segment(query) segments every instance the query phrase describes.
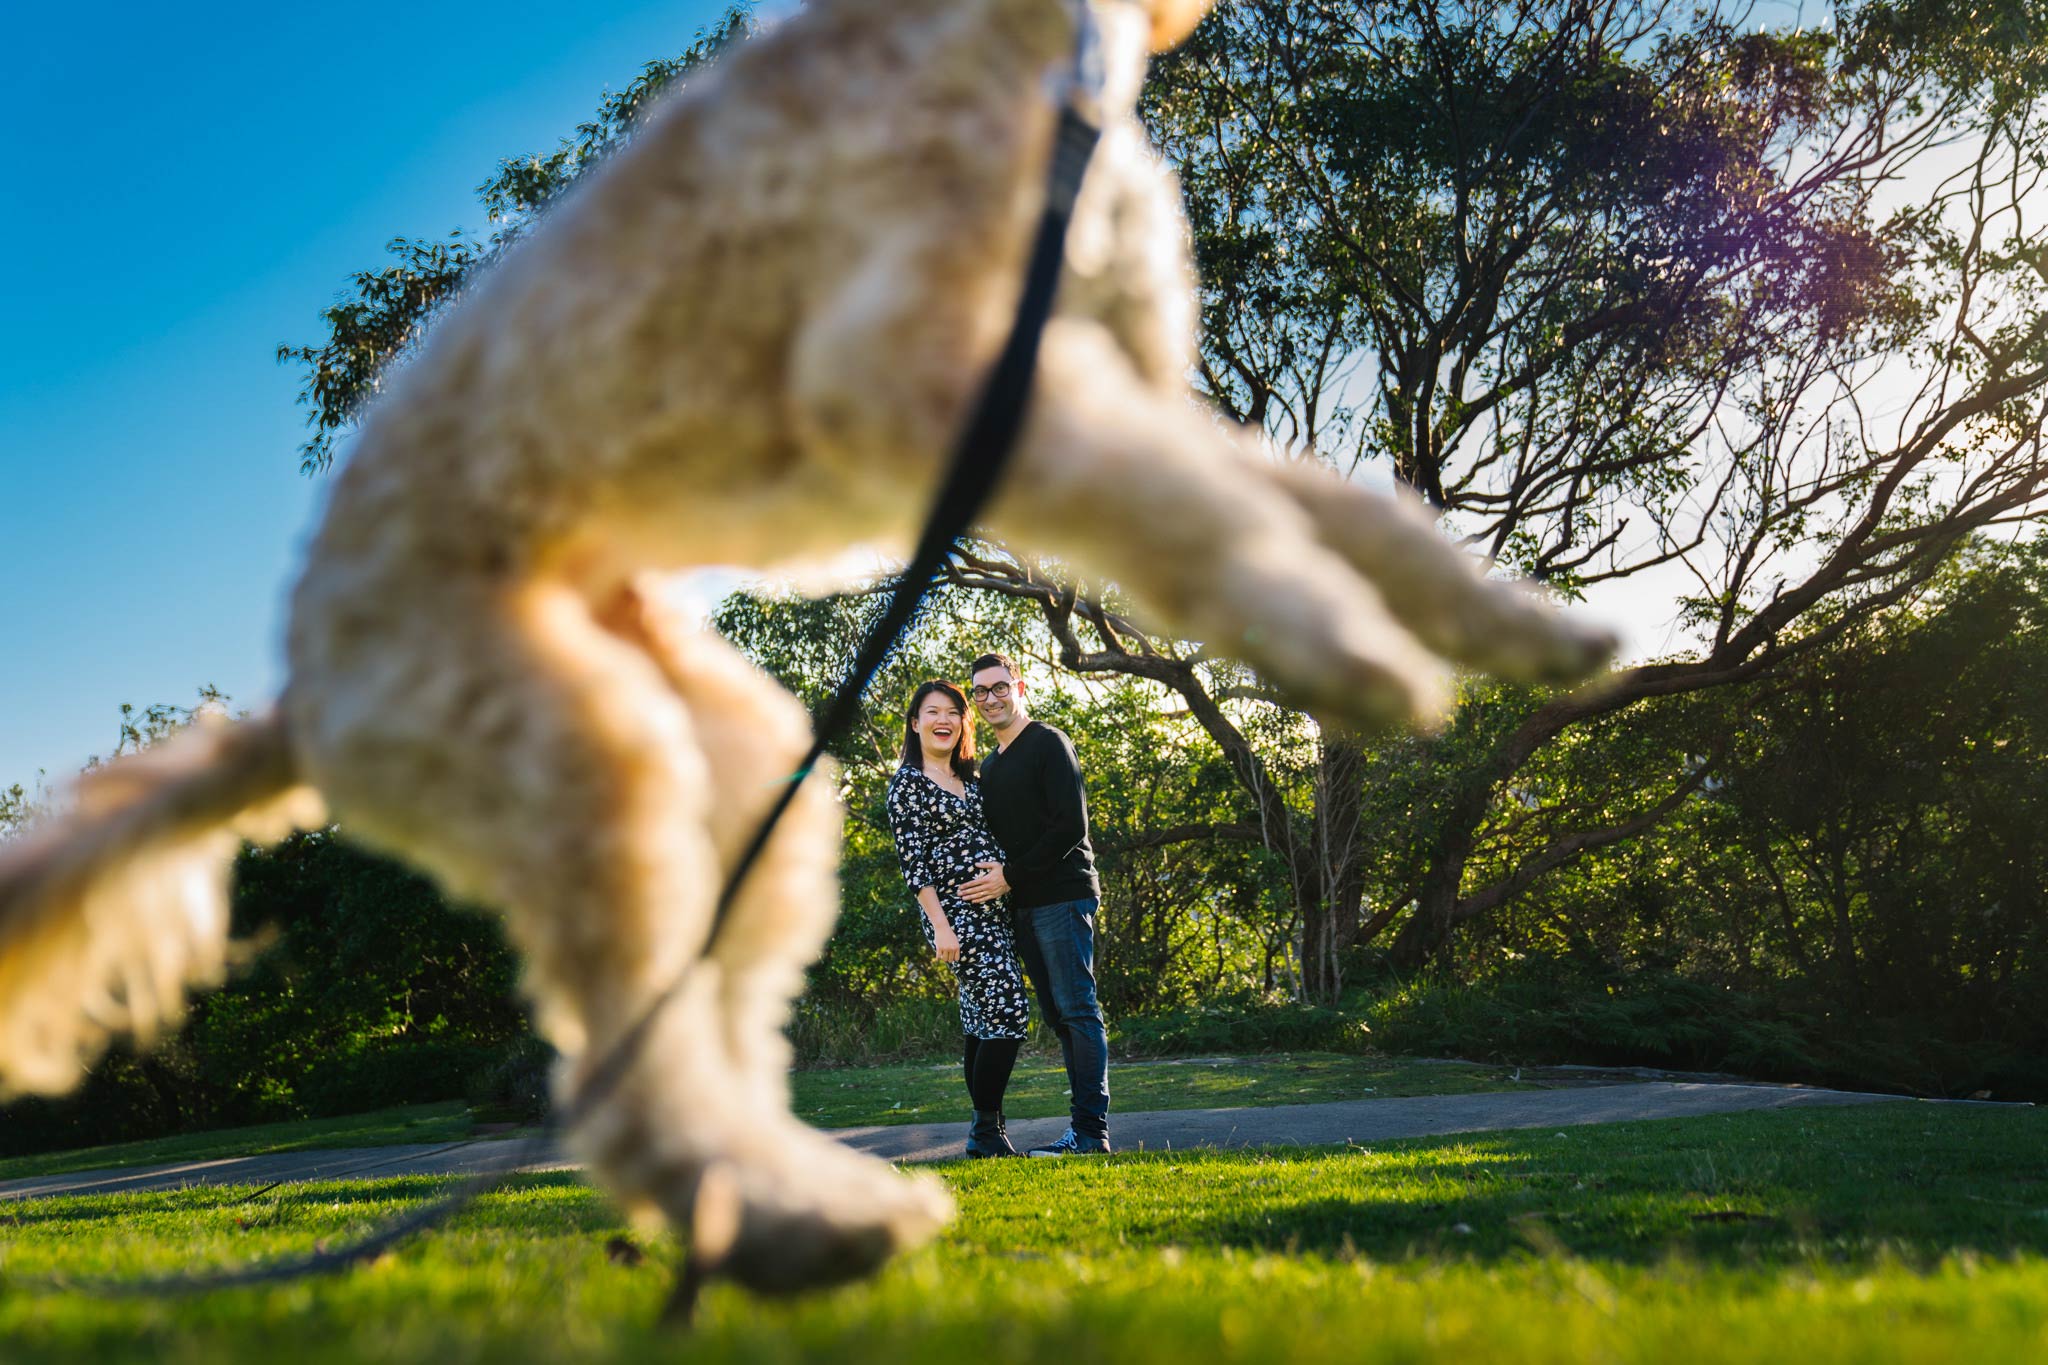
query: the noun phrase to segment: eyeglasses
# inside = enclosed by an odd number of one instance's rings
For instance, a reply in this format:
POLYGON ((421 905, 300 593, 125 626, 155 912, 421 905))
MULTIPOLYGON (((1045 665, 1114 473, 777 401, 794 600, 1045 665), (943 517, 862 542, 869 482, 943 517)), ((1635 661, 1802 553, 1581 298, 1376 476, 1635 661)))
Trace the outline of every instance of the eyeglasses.
POLYGON ((1010 682, 999 682, 989 686, 975 685, 971 690, 971 696, 976 701, 984 701, 991 697, 1004 700, 1009 697, 1012 691, 1010 682))

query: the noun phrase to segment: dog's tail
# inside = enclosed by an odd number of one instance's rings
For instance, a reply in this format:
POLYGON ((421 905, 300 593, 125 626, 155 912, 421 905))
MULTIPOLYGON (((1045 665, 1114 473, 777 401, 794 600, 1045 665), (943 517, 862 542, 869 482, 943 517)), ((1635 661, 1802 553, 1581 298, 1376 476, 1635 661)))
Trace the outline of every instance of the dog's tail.
POLYGON ((316 795, 297 784, 292 753, 281 719, 274 715, 231 725, 204 725, 86 775, 78 784, 75 808, 0 845, 0 1094, 69 1091, 116 1033, 147 1043, 182 1012, 187 985, 215 984, 224 972, 229 928, 228 873, 243 837, 267 842, 324 818, 316 795))

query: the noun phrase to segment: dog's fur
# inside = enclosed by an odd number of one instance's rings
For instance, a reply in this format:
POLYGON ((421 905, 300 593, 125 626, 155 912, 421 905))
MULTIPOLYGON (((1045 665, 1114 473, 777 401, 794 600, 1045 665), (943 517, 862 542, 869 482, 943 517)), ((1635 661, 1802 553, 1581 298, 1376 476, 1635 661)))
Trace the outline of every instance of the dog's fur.
MULTIPOLYGON (((453 892, 502 907, 529 967, 526 985, 570 1087, 676 971, 702 953, 714 889, 807 743, 799 706, 717 639, 665 620, 644 577, 700 563, 784 566, 864 543, 907 545, 955 430, 1011 318, 1056 112, 1049 90, 1075 39, 1069 0, 815 0, 797 16, 740 47, 664 109, 451 314, 373 414, 336 484, 290 605, 288 684, 275 717, 190 738, 92 778, 75 813, 0 857, 0 1081, 17 1090, 64 1091, 117 1031, 147 1037, 222 966, 225 866, 239 836, 275 834, 274 816, 306 821, 315 790, 356 834, 431 870, 453 892)), ((1222 426, 1187 397, 1196 310, 1177 195, 1131 115, 1149 48, 1190 28, 1208 0, 1097 0, 1113 112, 1076 213, 1058 314, 1048 328, 1027 427, 986 526, 1116 582, 1162 621, 1241 657, 1319 715, 1362 725, 1437 711, 1446 657, 1521 676, 1579 674, 1599 662, 1606 641, 1482 575, 1409 506, 1262 456, 1252 436, 1222 426)), ((599 1178, 623 1199, 686 1224, 748 1286, 790 1290, 865 1271, 946 1219, 945 1195, 800 1126, 786 1108, 786 1009, 835 918, 838 817, 830 779, 810 781, 752 875, 729 925, 613 1095, 572 1138, 599 1178)))

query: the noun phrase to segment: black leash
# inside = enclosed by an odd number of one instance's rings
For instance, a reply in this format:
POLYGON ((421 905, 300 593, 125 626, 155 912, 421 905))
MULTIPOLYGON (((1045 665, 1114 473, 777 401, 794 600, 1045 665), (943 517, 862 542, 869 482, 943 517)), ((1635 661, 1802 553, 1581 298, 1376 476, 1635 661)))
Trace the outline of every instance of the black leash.
MULTIPOLYGON (((744 882, 792 802, 832 740, 850 728, 859 715, 862 696, 928 592, 932 582, 993 491, 1020 433, 1045 324, 1049 319, 1064 258, 1064 242, 1076 196, 1101 128, 1072 92, 1061 107, 1045 201, 1026 270, 1023 291, 1008 338, 951 453, 947 477, 926 520, 921 539, 883 615, 870 626, 852 666, 815 721, 813 742, 726 880, 715 909, 703 954, 711 952, 744 882)), ((687 967, 668 985, 589 1076, 560 1121, 572 1128, 615 1089, 658 1017, 687 983, 687 967)), ((1076 72, 1092 57, 1092 26, 1085 18, 1076 72)), ((1081 89, 1099 90, 1099 75, 1081 89)))
MULTIPOLYGON (((949 467, 917 545, 884 614, 870 627, 852 666, 815 721, 813 743, 723 884, 701 955, 667 984, 598 1063, 549 1131, 572 1130, 611 1095, 642 1051, 657 1020, 689 982, 691 968, 712 952, 744 882, 784 814, 828 747, 858 716, 862 696, 999 480, 1019 437, 1045 326, 1049 320, 1063 264, 1066 233, 1089 160, 1100 137, 1101 56, 1086 2, 1079 4, 1076 49, 1064 86, 1046 192, 1011 331, 950 454, 949 467)), ((128 1280, 46 1278, 13 1282, 15 1287, 89 1293, 105 1297, 156 1297, 280 1283, 340 1270, 370 1260, 414 1235, 442 1224, 527 1164, 549 1145, 548 1133, 512 1144, 515 1149, 443 1196, 347 1245, 274 1262, 229 1270, 128 1280)), ((703 1272, 692 1263, 684 1278, 692 1299, 703 1272)), ((0 1271, 0 1289, 10 1285, 0 1271)))

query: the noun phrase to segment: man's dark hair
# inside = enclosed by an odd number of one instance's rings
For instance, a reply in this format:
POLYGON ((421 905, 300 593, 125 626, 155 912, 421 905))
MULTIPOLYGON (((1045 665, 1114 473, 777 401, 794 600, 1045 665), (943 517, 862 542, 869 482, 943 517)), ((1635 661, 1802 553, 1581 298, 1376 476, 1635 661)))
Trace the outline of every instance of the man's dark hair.
POLYGON ((969 669, 969 679, 983 670, 994 667, 1001 667, 1010 673, 1013 678, 1020 677, 1020 672, 1012 660, 1004 654, 992 652, 983 654, 974 660, 969 669))

